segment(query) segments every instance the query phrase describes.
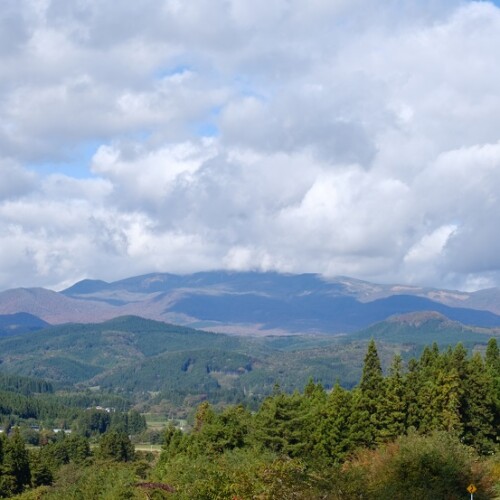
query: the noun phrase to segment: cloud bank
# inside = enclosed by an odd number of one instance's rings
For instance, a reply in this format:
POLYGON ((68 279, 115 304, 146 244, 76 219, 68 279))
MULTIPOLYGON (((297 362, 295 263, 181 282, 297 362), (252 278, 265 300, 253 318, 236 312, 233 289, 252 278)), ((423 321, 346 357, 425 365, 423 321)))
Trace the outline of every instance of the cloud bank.
POLYGON ((58 289, 86 277, 110 280, 155 271, 184 273, 210 269, 267 270, 345 275, 381 282, 397 282, 466 289, 500 286, 500 235, 497 230, 500 184, 500 9, 491 2, 376 2, 372 0, 270 0, 120 1, 6 0, 0 19, 0 289, 18 286, 44 286, 58 289))

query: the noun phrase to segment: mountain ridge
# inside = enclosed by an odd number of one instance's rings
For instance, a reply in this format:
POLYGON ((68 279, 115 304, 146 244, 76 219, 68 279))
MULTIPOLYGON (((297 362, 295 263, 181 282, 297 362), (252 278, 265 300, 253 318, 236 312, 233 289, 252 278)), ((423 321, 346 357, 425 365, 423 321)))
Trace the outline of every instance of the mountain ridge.
POLYGON ((103 321, 123 315, 134 315, 155 320, 224 332, 267 334, 274 332, 293 333, 347 333, 368 327, 393 315, 428 310, 432 310, 465 324, 483 327, 500 327, 500 289, 490 289, 472 293, 402 285, 385 285, 372 283, 343 276, 327 278, 317 274, 285 274, 270 272, 213 271, 182 275, 166 273, 152 273, 111 282, 85 279, 59 292, 38 288, 20 288, 0 292, 0 314, 29 313, 51 324, 74 322, 89 323, 103 321))

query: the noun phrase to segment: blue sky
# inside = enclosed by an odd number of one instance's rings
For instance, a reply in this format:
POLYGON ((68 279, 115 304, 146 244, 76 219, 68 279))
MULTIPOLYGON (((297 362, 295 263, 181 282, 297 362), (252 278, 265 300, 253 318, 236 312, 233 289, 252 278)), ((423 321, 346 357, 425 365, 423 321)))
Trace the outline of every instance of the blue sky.
POLYGON ((500 208, 500 73, 497 48, 500 44, 500 8, 498 2, 428 1, 380 2, 373 0, 266 0, 124 1, 6 0, 0 15, 0 289, 22 286, 42 286, 59 289, 86 277, 109 280, 156 271, 184 273, 212 269, 249 269, 346 275, 379 282, 417 284, 470 290, 500 285, 500 242, 497 219, 500 208))

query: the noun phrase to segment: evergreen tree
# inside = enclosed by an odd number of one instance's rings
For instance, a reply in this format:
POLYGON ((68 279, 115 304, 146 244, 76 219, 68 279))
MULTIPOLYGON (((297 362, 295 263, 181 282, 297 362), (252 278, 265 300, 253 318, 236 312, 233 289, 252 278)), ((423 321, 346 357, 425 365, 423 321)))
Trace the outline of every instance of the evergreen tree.
POLYGON ((99 442, 99 447, 97 452, 97 456, 102 459, 108 459, 120 462, 128 462, 134 460, 135 455, 134 451, 134 447, 130 440, 126 434, 114 431, 109 431, 103 435, 99 442))
POLYGON ((52 484, 54 477, 50 467, 48 463, 46 463, 43 456, 40 452, 31 454, 30 464, 31 478, 31 486, 36 487, 43 485, 48 485, 52 484))
POLYGON ((366 395, 375 400, 380 397, 381 392, 380 390, 383 384, 383 377, 381 365, 375 342, 372 338, 368 345, 367 352, 365 356, 361 380, 359 386, 360 390, 366 395))
MULTIPOLYGON (((491 338, 488 343, 485 359, 486 368, 492 380, 494 405, 494 424, 495 428, 500 429, 500 353, 496 338, 491 338)), ((497 442, 500 442, 500 437, 497 437, 497 442)))
POLYGON ((352 407, 352 396, 350 392, 344 389, 338 384, 336 384, 326 400, 325 404, 321 406, 321 412, 315 424, 314 437, 314 448, 313 453, 315 457, 319 458, 328 463, 340 463, 352 449, 352 444, 349 426, 352 407))
POLYGON ((131 410, 128 415, 128 425, 127 434, 138 434, 145 430, 146 430, 147 426, 146 422, 145 417, 135 410, 131 410))
POLYGON ((350 434, 352 439, 357 446, 373 446, 380 436, 379 410, 383 404, 383 398, 385 391, 385 382, 383 377, 381 365, 375 342, 373 339, 369 343, 365 358, 361 380, 359 385, 353 394, 353 409, 350 420, 350 434))
POLYGON ((393 440, 404 433, 406 419, 405 382, 403 374, 402 359, 400 355, 396 355, 393 360, 390 370, 389 376, 386 381, 385 394, 382 402, 379 408, 380 435, 380 439, 384 441, 393 440))
POLYGON ((4 496, 11 496, 21 492, 24 488, 30 484, 31 478, 29 456, 18 428, 15 428, 13 435, 5 441, 3 461, 1 469, 0 482, 0 493, 4 496))
POLYGON ((462 431, 462 421, 461 414, 463 407, 463 398, 464 394, 463 385, 463 380, 455 368, 448 371, 440 371, 437 376, 435 400, 439 414, 439 423, 432 426, 431 430, 441 430, 452 431, 460 434, 462 431))
POLYGON ((310 450, 312 444, 307 437, 310 437, 307 422, 307 413, 304 408, 301 394, 295 393, 291 395, 281 394, 269 397, 264 401, 255 418, 255 435, 258 442, 267 448, 275 452, 293 457, 305 454, 306 450, 310 450))
POLYGON ((496 338, 493 337, 489 339, 487 346, 485 358, 485 363, 487 368, 492 371, 494 375, 499 376, 500 374, 500 351, 497 342, 496 338))
POLYGON ((191 437, 189 444, 189 448, 192 454, 196 455, 201 454, 220 454, 227 450, 244 447, 249 430, 250 414, 240 405, 226 408, 221 414, 216 414, 207 406, 200 407, 197 416, 197 430, 191 437))
POLYGON ((463 434, 463 442, 470 445, 474 446, 479 452, 484 453, 493 451, 499 428, 497 424, 498 420, 498 412, 496 406, 494 381, 490 372, 486 370, 482 357, 477 352, 468 363, 467 372, 464 388, 464 397, 463 420, 464 427, 463 434))
POLYGON ((91 455, 89 443, 87 439, 82 436, 75 435, 71 435, 63 441, 69 460, 78 464, 82 463, 91 455))
POLYGON ((405 378, 406 382, 405 398, 406 418, 405 429, 413 428, 416 429, 419 427, 421 409, 418 403, 418 398, 420 391, 420 387, 422 383, 420 364, 415 358, 409 360, 407 367, 408 367, 407 373, 405 378))

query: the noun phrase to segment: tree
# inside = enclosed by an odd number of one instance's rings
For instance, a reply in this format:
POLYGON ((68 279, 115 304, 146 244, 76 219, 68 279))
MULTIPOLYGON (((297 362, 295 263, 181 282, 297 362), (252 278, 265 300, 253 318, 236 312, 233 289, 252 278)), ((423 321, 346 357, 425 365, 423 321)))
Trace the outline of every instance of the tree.
POLYGON ((304 409, 303 398, 300 394, 295 393, 291 395, 279 394, 266 398, 255 418, 255 435, 258 442, 270 450, 277 453, 294 457, 303 455, 306 451, 311 449, 310 432, 310 427, 308 424, 307 413, 304 409))
POLYGON ((467 368, 467 375, 464 386, 464 406, 462 410, 463 414, 463 440, 465 443, 473 446, 482 453, 492 452, 495 444, 498 433, 498 427, 495 422, 498 421, 498 412, 496 406, 494 381, 490 372, 486 369, 482 358, 479 353, 476 353, 469 362, 467 368))
POLYGON ((24 489, 24 487, 30 484, 31 478, 29 456, 22 438, 17 427, 16 427, 12 436, 5 441, 4 450, 3 462, 1 466, 0 489, 0 495, 9 496, 19 493, 24 489))
POLYGON ((350 416, 352 409, 352 396, 350 392, 344 389, 337 383, 331 392, 328 396, 326 403, 322 406, 323 410, 316 422, 315 428, 313 434, 314 448, 313 454, 317 457, 327 461, 327 463, 340 463, 347 455, 351 451, 352 445, 349 427, 350 416))
POLYGON ((485 358, 485 363, 488 369, 492 371, 494 375, 500 375, 500 351, 497 342, 496 338, 493 337, 489 339, 487 346, 485 358))
POLYGON ((383 375, 381 365, 375 342, 373 339, 369 343, 365 357, 361 380, 359 386, 361 391, 368 396, 378 397, 380 394, 380 389, 383 383, 383 375))
POLYGON ((84 462, 91 454, 88 440, 82 436, 75 435, 71 435, 63 441, 65 449, 67 450, 67 455, 70 461, 74 462, 79 464, 84 462))
POLYGON ((43 485, 48 485, 52 484, 54 477, 50 467, 48 463, 44 460, 44 456, 40 452, 34 453, 31 457, 30 465, 31 475, 31 486, 36 487, 43 485))
POLYGON ((120 462, 128 462, 134 460, 135 455, 134 451, 134 447, 129 438, 126 434, 114 431, 109 431, 103 435, 99 442, 99 446, 97 456, 102 459, 108 459, 120 462))
POLYGON ((400 355, 396 355, 393 360, 390 370, 389 376, 386 381, 385 393, 384 400, 379 409, 380 414, 379 418, 380 426, 380 438, 385 441, 393 440, 404 433, 405 429, 407 411, 405 397, 406 391, 405 382, 402 370, 402 359, 400 355))
POLYGON ((353 409, 350 420, 350 434, 353 441, 358 446, 373 446, 380 437, 379 432, 381 427, 379 422, 380 410, 383 403, 383 397, 385 389, 385 385, 381 365, 375 342, 373 339, 369 342, 364 362, 362 377, 359 385, 353 394, 353 409))

